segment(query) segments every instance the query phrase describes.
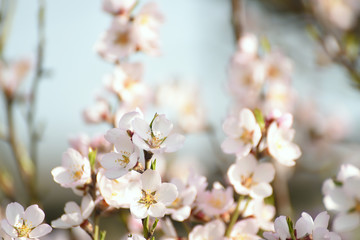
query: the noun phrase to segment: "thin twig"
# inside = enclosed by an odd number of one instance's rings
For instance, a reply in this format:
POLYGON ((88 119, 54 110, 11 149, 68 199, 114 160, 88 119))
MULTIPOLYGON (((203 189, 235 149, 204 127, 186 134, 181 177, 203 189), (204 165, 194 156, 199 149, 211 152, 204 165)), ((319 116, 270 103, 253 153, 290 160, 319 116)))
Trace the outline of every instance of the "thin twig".
POLYGON ((241 37, 243 29, 242 24, 242 0, 231 0, 232 8, 232 22, 234 30, 236 41, 241 37))

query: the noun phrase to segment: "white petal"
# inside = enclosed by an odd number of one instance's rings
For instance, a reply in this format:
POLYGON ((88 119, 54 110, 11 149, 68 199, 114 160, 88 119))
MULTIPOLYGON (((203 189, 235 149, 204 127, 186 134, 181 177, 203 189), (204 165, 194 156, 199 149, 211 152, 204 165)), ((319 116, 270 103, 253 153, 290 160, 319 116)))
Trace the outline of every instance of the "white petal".
POLYGON ((143 139, 148 140, 150 137, 151 139, 151 130, 149 126, 146 122, 145 120, 139 118, 135 118, 132 122, 133 128, 135 133, 143 139))
POLYGON ((6 218, 9 224, 13 226, 20 222, 21 218, 23 218, 24 213, 24 209, 19 203, 15 202, 8 204, 6 208, 6 218))
POLYGON ((82 217, 84 220, 88 218, 90 218, 89 217, 94 209, 95 205, 95 204, 92 198, 88 193, 87 195, 83 197, 81 204, 82 217))
POLYGON ((152 125, 152 129, 154 133, 157 137, 163 138, 168 136, 171 131, 173 127, 173 125, 170 120, 167 119, 164 114, 160 114, 162 115, 158 115, 154 120, 152 125))
POLYGON ((169 204, 170 204, 177 198, 178 194, 178 193, 177 189, 175 185, 171 183, 162 183, 159 189, 156 193, 156 196, 159 202, 161 202, 166 205, 169 204))
POLYGON ((135 133, 132 138, 134 144, 141 149, 149 151, 150 150, 151 150, 148 144, 139 136, 135 133))
POLYGON ((62 158, 62 165, 63 167, 71 169, 72 166, 75 165, 82 165, 84 157, 77 151, 74 149, 70 148, 65 152, 63 153, 62 158))
POLYGON ((145 205, 137 202, 132 202, 130 206, 130 209, 131 213, 135 218, 142 219, 148 216, 147 209, 145 205))
POLYGON ((161 178, 160 174, 156 171, 151 169, 147 169, 142 175, 141 177, 142 187, 143 190, 152 192, 156 191, 160 188, 161 184, 161 178))
POLYGON ((274 178, 275 174, 275 170, 274 166, 270 163, 260 163, 256 168, 254 172, 253 179, 254 182, 267 182, 267 183, 271 182, 274 178))
POLYGON ((8 222, 9 221, 3 220, 1 222, 1 226, 4 231, 11 237, 17 237, 18 235, 16 229, 13 228, 8 222))
POLYGON ((121 163, 115 162, 119 159, 123 159, 123 158, 122 154, 114 152, 110 152, 105 154, 104 155, 100 161, 101 165, 106 169, 118 168, 122 168, 123 166, 122 167, 121 163))
POLYGON ((313 220, 310 215, 304 212, 302 213, 302 217, 296 222, 295 227, 297 234, 297 236, 301 238, 307 234, 312 234, 312 233, 314 226, 313 220))
POLYGON ((27 224, 31 224, 31 228, 33 228, 37 226, 41 223, 42 223, 45 217, 45 215, 43 211, 37 206, 39 205, 31 205, 25 210, 24 219, 25 220, 27 220, 27 224))
POLYGON ((72 201, 68 202, 65 205, 64 210, 66 214, 75 213, 80 213, 81 215, 81 210, 77 203, 76 203, 72 201))
POLYGON ((259 229, 259 226, 256 220, 256 219, 249 218, 240 221, 235 224, 231 233, 231 236, 235 237, 239 234, 249 234, 256 235, 259 229))
POLYGON ((171 216, 174 220, 182 222, 183 221, 189 217, 191 212, 191 207, 189 206, 185 206, 183 207, 182 207, 174 211, 171 216))
POLYGON ((358 213, 352 213, 348 214, 344 213, 339 213, 335 218, 333 224, 333 228, 335 231, 336 232, 343 232, 352 230, 358 227, 360 223, 360 217, 358 213))
POLYGON ((330 218, 329 214, 325 211, 317 215, 317 216, 314 221, 314 229, 319 228, 326 228, 328 227, 328 223, 330 218))
POLYGON ((290 238, 290 235, 288 225, 285 216, 281 216, 277 218, 276 217, 274 224, 275 232, 278 233, 278 234, 281 239, 285 239, 290 238))
POLYGON ((228 117, 223 124, 223 129, 225 133, 229 136, 233 138, 237 138, 240 134, 241 136, 242 129, 239 128, 239 120, 237 118, 233 117, 228 117))
POLYGON ((251 130, 255 129, 255 128, 257 124, 255 117, 252 111, 246 108, 244 108, 240 113, 240 119, 241 125, 245 127, 247 130, 251 130))
POLYGON ((121 153, 119 154, 125 154, 126 152, 129 153, 125 155, 131 154, 134 150, 134 146, 130 138, 127 134, 121 134, 123 135, 119 135, 117 140, 114 144, 117 152, 121 153))
POLYGON ((161 144, 166 148, 165 151, 166 152, 174 152, 180 149, 183 145, 185 140, 185 136, 184 136, 180 134, 173 134, 169 136, 168 136, 164 142, 161 144))
POLYGON ((224 140, 224 141, 221 145, 221 147, 224 153, 230 154, 235 153, 242 152, 242 153, 246 151, 244 150, 245 146, 244 143, 240 141, 233 138, 229 138, 229 137, 224 140))
POLYGON ((121 177, 125 175, 129 172, 126 168, 121 168, 119 169, 114 169, 106 170, 105 172, 105 176, 109 179, 113 180, 121 177))
POLYGON ((60 184, 63 185, 63 184, 66 185, 71 183, 75 181, 74 180, 72 176, 68 171, 68 170, 63 167, 59 166, 61 167, 57 167, 52 170, 51 173, 53 176, 55 182, 60 184))
POLYGON ((53 228, 67 229, 72 227, 72 225, 68 224, 70 223, 65 222, 60 218, 57 219, 52 221, 51 224, 53 228))
POLYGON ((44 236, 51 232, 52 230, 51 226, 50 226, 47 224, 42 224, 38 226, 29 233, 29 237, 32 238, 36 238, 44 236))
POLYGON ((124 133, 124 131, 118 128, 113 128, 109 130, 108 130, 105 135, 104 138, 109 142, 113 144, 115 144, 118 140, 119 136, 123 135, 124 133))
POLYGON ((159 218, 164 216, 165 214, 166 208, 164 204, 160 202, 157 203, 152 205, 151 205, 148 211, 149 215, 153 217, 159 218))
POLYGON ((125 130, 132 129, 132 121, 136 118, 143 118, 143 116, 140 110, 138 109, 135 111, 129 112, 123 115, 119 121, 119 128, 125 130))
POLYGON ((264 183, 260 183, 253 186, 251 188, 250 196, 254 198, 259 199, 265 198, 271 195, 273 191, 271 185, 263 182, 264 183))

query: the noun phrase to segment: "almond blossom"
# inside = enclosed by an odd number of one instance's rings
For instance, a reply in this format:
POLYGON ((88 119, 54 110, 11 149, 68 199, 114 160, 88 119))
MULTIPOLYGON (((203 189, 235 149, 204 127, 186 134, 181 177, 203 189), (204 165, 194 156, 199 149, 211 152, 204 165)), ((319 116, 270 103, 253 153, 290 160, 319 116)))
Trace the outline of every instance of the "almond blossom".
POLYGON ((105 176, 111 179, 115 179, 120 177, 124 175, 129 172, 129 170, 133 168, 137 163, 140 157, 139 151, 134 145, 131 140, 127 133, 122 133, 117 136, 117 139, 114 152, 106 153, 100 161, 101 165, 105 168, 105 176))
POLYGON ((51 173, 53 176, 55 182, 59 183, 62 187, 67 188, 75 188, 79 186, 83 186, 85 184, 90 181, 90 176, 91 172, 89 160, 81 155, 79 152, 71 148, 70 148, 63 154, 62 161, 62 166, 57 167, 52 170, 51 173))
POLYGON ((286 166, 295 166, 295 160, 301 156, 301 152, 300 148, 296 144, 292 142, 295 134, 295 130, 291 128, 279 126, 276 122, 272 122, 268 129, 267 136, 267 140, 268 150, 271 156, 275 159, 280 163, 286 166))
POLYGON ((259 227, 257 222, 255 219, 249 218, 247 219, 241 220, 239 221, 234 225, 232 230, 230 234, 230 239, 235 240, 239 240, 243 239, 250 240, 258 240, 259 238, 259 236, 257 236, 257 232, 259 231, 259 227))
POLYGON ((76 203, 72 201, 71 202, 67 202, 64 209, 65 213, 59 218, 55 220, 51 223, 54 228, 65 228, 63 229, 75 227, 80 225, 86 220, 87 220, 93 211, 95 207, 95 203, 94 202, 89 194, 88 194, 83 197, 81 202, 81 206, 80 206, 76 203))
POLYGON ((239 118, 234 117, 230 117, 226 119, 223 125, 223 130, 228 136, 222 144, 221 146, 224 152, 229 154, 233 153, 238 155, 236 156, 246 156, 250 152, 252 148, 257 146, 261 138, 261 131, 260 127, 257 123, 254 115, 252 111, 246 108, 240 111, 239 118))
POLYGON ((198 208, 198 210, 200 210, 206 215, 211 217, 220 215, 228 211, 232 208, 234 203, 233 196, 233 191, 231 187, 229 187, 225 189, 224 188, 220 183, 216 182, 213 185, 213 189, 210 191, 206 191, 198 193, 197 201, 196 204, 198 208))
POLYGON ((166 205, 170 204, 177 198, 178 194, 177 188, 174 184, 168 183, 161 183, 161 177, 159 173, 154 170, 148 169, 140 176, 141 185, 133 188, 132 190, 134 198, 130 205, 131 214, 137 218, 141 218, 142 219, 148 216, 159 218, 164 216, 166 211, 166 205))
POLYGON ((44 212, 35 204, 30 206, 25 210, 19 203, 14 202, 7 205, 6 210, 6 219, 1 221, 1 226, 4 231, 12 238, 18 240, 37 239, 46 235, 52 231, 52 229, 49 225, 45 223, 41 224, 44 220, 45 216, 44 212))
POLYGON ((214 220, 204 225, 198 225, 193 228, 189 235, 189 240, 222 240, 224 236, 225 230, 225 224, 220 220, 214 220))
POLYGON ((240 205, 240 208, 243 212, 243 217, 251 217, 255 219, 260 229, 267 231, 274 231, 274 225, 273 220, 275 216, 276 210, 274 206, 270 204, 265 204, 264 200, 262 199, 254 199, 250 200, 243 200, 240 205))
POLYGON ((172 183, 177 187, 178 193, 179 193, 177 198, 170 204, 172 205, 167 206, 167 210, 166 212, 167 214, 171 214, 171 218, 177 221, 183 221, 188 218, 189 218, 191 211, 192 207, 191 207, 195 200, 196 199, 197 191, 196 187, 191 185, 186 184, 182 181, 179 179, 174 178, 176 179, 172 179, 171 183, 172 183))
POLYGON ((133 142, 141 149, 155 153, 170 152, 174 152, 181 148, 185 140, 184 136, 180 134, 174 133, 170 134, 173 128, 173 124, 166 118, 164 114, 156 114, 151 124, 149 126, 145 120, 139 118, 135 118, 132 122, 133 127, 135 132, 132 138, 133 142))
POLYGON ((230 183, 234 186, 235 190, 238 194, 245 195, 249 195, 253 198, 262 199, 271 195, 272 193, 272 188, 269 183, 274 179, 275 173, 275 169, 271 163, 259 163, 254 156, 251 154, 243 158, 238 158, 235 164, 231 165, 227 173, 230 183))

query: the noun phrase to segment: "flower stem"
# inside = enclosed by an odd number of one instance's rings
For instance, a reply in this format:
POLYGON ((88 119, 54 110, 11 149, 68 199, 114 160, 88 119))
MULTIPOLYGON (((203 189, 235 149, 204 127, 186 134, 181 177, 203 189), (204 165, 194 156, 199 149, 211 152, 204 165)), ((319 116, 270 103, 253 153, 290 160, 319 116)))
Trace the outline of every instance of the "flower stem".
POLYGON ((146 217, 146 218, 142 220, 143 228, 143 234, 145 239, 148 239, 149 235, 149 216, 146 217))
MULTIPOLYGON (((243 195, 241 195, 238 200, 236 208, 232 215, 228 228, 227 228, 225 233, 225 237, 229 237, 233 227, 237 220, 240 214, 240 205, 242 201, 243 201, 245 196, 243 195)), ((247 203, 244 209, 245 210, 247 206, 247 203)))

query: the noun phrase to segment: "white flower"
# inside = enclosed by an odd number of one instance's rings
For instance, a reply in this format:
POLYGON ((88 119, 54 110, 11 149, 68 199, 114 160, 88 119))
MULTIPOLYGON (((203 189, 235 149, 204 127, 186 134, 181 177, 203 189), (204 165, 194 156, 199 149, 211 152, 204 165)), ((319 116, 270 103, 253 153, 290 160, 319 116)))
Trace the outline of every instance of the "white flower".
POLYGON ((120 178, 113 180, 107 179, 103 174, 101 170, 97 175, 97 179, 99 190, 102 196, 106 202, 108 204, 112 207, 119 208, 129 208, 133 198, 132 193, 132 189, 136 186, 140 187, 140 178, 141 174, 135 171, 131 171, 126 174, 120 178))
POLYGON ((52 228, 47 224, 40 224, 43 222, 45 215, 43 211, 36 205, 30 205, 24 212, 24 208, 17 202, 14 202, 7 205, 6 210, 6 219, 1 221, 1 227, 9 236, 18 240, 36 239, 45 235, 51 232, 52 228))
POLYGON ((111 152, 104 155, 100 162, 103 167, 104 167, 105 171, 105 176, 111 179, 115 179, 120 177, 124 175, 129 172, 129 170, 133 168, 137 163, 140 157, 138 149, 134 145, 127 133, 123 133, 118 135, 115 147, 115 152, 111 152))
POLYGON ((105 122, 111 119, 111 114, 110 105, 108 101, 104 99, 100 98, 96 100, 95 104, 85 109, 83 113, 84 120, 88 123, 98 123, 105 122))
POLYGON ((167 206, 167 214, 171 214, 171 218, 177 221, 183 221, 189 217, 191 212, 191 206, 195 200, 197 192, 197 191, 196 187, 191 185, 185 184, 179 179, 174 178, 176 179, 172 179, 171 183, 172 183, 177 187, 178 193, 179 193, 177 198, 170 204, 172 205, 167 206))
POLYGON ((223 129, 228 136, 222 144, 221 146, 224 152, 229 154, 234 153, 241 157, 248 155, 252 148, 257 146, 261 138, 261 130, 259 126, 256 121, 255 117, 251 110, 244 108, 239 115, 239 119, 234 117, 230 117, 225 121, 223 125, 223 129))
POLYGON ((248 200, 243 200, 240 205, 240 209, 244 209, 244 208, 247 204, 247 208, 243 212, 243 217, 253 217, 257 222, 257 223, 261 229, 268 231, 274 231, 274 226, 273 219, 275 215, 276 211, 274 206, 269 204, 265 204, 263 199, 255 199, 248 202, 248 200))
POLYGON ((257 222, 256 219, 248 218, 249 219, 245 219, 238 222, 234 225, 232 230, 230 234, 230 238, 233 240, 240 240, 244 239, 249 240, 258 240, 259 238, 260 237, 256 235, 259 230, 259 227, 257 222))
POLYGON ((147 169, 141 176, 141 187, 135 187, 132 189, 134 196, 134 198, 130 206, 131 214, 137 218, 145 218, 148 216, 159 218, 164 216, 166 211, 166 205, 170 204, 178 197, 178 192, 175 185, 170 183, 161 183, 161 177, 159 173, 151 169, 147 169))
POLYGON ((136 2, 136 0, 103 0, 103 10, 111 14, 116 15, 120 15, 129 14, 129 11, 135 6, 136 2))
POLYGON ((91 180, 90 177, 91 172, 89 160, 81 155, 79 152, 71 148, 70 148, 62 155, 62 166, 57 167, 52 170, 51 173, 53 176, 55 182, 59 183, 62 187, 67 188, 73 188, 84 185, 86 183, 91 180))
POLYGON ((245 195, 249 195, 253 198, 260 199, 270 196, 272 193, 272 188, 269 183, 274 179, 275 173, 275 169, 271 163, 258 163, 254 156, 251 154, 243 158, 238 158, 236 164, 231 165, 227 173, 230 183, 234 186, 235 190, 238 194, 245 195))
POLYGON ((273 158, 274 158, 280 163, 286 166, 295 166, 295 160, 301 156, 301 152, 299 146, 292 142, 294 137, 295 133, 294 129, 287 128, 283 127, 278 127, 278 123, 274 122, 269 125, 267 136, 267 143, 269 152, 273 158))
POLYGON ((173 128, 173 125, 162 113, 161 115, 156 115, 152 123, 151 127, 147 124, 145 120, 136 117, 133 121, 134 134, 132 138, 133 142, 140 148, 155 153, 170 152, 174 152, 181 148, 186 138, 183 135, 174 133, 175 134, 170 134, 173 128))
POLYGON ((81 203, 81 207, 76 203, 72 201, 65 204, 65 209, 64 207, 65 214, 64 214, 59 218, 53 221, 52 222, 52 226, 55 228, 65 228, 63 229, 74 227, 81 225, 84 221, 88 219, 95 207, 95 203, 94 202, 89 194, 87 194, 87 195, 83 197, 81 203))
POLYGON ((208 223, 203 226, 201 225, 197 225, 197 226, 193 228, 189 235, 189 240, 222 240, 224 236, 225 230, 225 224, 220 220, 215 220, 208 223))
POLYGON ((213 184, 213 188, 211 191, 207 191, 199 193, 198 194, 197 201, 197 205, 199 209, 199 210, 203 211, 204 214, 208 216, 216 216, 224 213, 230 210, 230 209, 233 205, 234 201, 233 200, 233 191, 231 187, 229 187, 225 189, 224 188, 220 183, 216 182, 213 184))

